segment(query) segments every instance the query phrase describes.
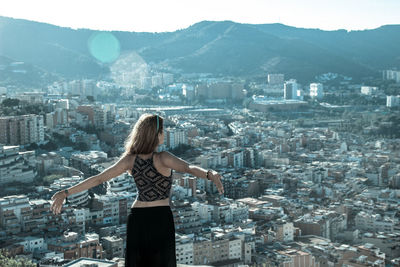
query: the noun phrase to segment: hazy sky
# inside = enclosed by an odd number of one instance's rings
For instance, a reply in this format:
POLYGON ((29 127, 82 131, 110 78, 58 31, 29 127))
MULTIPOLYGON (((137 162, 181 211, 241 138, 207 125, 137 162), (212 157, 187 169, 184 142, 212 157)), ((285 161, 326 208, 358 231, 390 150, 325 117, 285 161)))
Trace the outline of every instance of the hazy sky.
POLYGON ((400 0, 244 0, 111 0, 0 0, 0 16, 6 16, 44 22, 66 27, 108 30, 158 32, 167 31, 173 31, 184 28, 203 20, 231 20, 236 22, 257 24, 277 22, 292 26, 310 28, 318 28, 326 30, 345 29, 350 30, 371 29, 387 24, 400 24, 400 0))

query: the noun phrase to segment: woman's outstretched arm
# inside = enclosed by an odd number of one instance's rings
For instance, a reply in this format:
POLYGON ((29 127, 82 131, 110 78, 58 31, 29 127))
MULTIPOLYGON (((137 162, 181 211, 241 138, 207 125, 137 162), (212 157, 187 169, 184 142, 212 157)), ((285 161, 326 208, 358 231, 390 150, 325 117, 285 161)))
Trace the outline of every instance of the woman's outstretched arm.
POLYGON ((77 184, 73 186, 68 189, 69 195, 77 193, 89 189, 105 182, 111 179, 120 175, 128 170, 128 169, 133 166, 130 166, 131 162, 129 160, 129 156, 124 156, 126 157, 121 157, 118 161, 111 166, 104 170, 100 173, 96 175, 92 176, 77 184))
POLYGON ((221 182, 221 175, 217 172, 213 170, 206 170, 202 168, 195 165, 190 164, 184 160, 179 158, 168 152, 164 151, 165 152, 160 153, 161 157, 161 161, 163 165, 179 172, 192 174, 192 175, 203 178, 207 179, 207 173, 210 180, 214 182, 220 194, 223 194, 224 192, 223 186, 221 182))
POLYGON ((67 196, 64 190, 59 191, 54 194, 51 199, 54 201, 51 206, 50 209, 56 214, 60 212, 63 203, 66 197, 73 194, 89 189, 105 182, 111 179, 120 175, 130 169, 133 166, 130 166, 132 162, 131 159, 131 155, 127 155, 122 157, 114 164, 100 173, 96 175, 92 176, 69 188, 68 189, 68 194, 67 196))

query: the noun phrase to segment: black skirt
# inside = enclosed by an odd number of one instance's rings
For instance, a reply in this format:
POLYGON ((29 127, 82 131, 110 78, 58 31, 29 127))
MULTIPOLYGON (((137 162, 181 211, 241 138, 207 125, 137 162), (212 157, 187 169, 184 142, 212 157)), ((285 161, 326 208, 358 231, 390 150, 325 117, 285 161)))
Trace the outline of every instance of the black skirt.
POLYGON ((125 267, 176 267, 175 234, 175 230, 173 216, 170 206, 154 206, 156 207, 136 208, 131 208, 131 210, 127 220, 127 234, 125 256, 125 267))

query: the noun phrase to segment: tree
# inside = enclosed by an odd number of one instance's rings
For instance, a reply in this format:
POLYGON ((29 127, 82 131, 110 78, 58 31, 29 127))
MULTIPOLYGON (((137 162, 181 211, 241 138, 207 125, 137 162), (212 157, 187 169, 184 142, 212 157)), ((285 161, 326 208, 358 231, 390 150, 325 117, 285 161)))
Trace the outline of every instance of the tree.
POLYGON ((25 148, 28 150, 36 150, 40 147, 35 143, 31 143, 30 145, 25 148))
POLYGON ((89 102, 94 102, 94 97, 90 95, 89 95, 87 96, 86 97, 89 102))
POLYGON ((50 140, 50 141, 43 145, 40 145, 39 147, 44 150, 51 151, 57 150, 58 148, 57 144, 50 140))
POLYGON ((8 107, 18 106, 20 102, 20 100, 18 99, 6 98, 8 99, 5 99, 2 103, 3 106, 8 107))
POLYGON ((75 143, 73 147, 74 149, 82 151, 87 151, 89 150, 89 146, 84 142, 77 142, 79 143, 75 143))
POLYGON ((24 258, 18 257, 11 257, 7 251, 8 250, 2 249, 0 251, 0 266, 5 267, 36 267, 36 264, 31 261, 24 258))

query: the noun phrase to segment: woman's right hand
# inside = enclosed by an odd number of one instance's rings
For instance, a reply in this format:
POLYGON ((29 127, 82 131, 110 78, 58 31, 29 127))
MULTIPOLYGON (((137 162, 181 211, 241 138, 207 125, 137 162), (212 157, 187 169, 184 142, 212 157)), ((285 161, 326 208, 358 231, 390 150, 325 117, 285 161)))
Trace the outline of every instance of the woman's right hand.
POLYGON ((61 211, 62 206, 66 197, 65 193, 63 190, 55 193, 51 198, 52 201, 53 199, 53 203, 51 205, 50 210, 56 215, 60 213, 61 211))
POLYGON ((222 184, 221 179, 222 176, 217 172, 213 170, 210 170, 209 175, 210 180, 215 184, 221 196, 224 192, 224 189, 222 184))

